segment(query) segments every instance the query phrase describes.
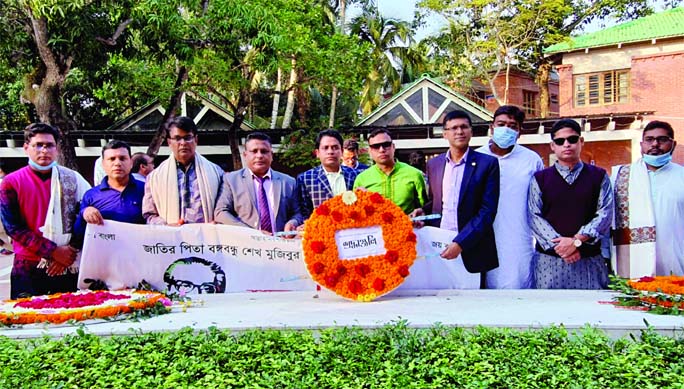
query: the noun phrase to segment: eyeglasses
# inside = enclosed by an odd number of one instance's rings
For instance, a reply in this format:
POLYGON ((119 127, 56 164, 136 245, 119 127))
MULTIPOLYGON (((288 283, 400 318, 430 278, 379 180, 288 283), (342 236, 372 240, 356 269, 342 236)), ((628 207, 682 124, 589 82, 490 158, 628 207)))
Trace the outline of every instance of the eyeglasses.
POLYGON ((667 136, 650 137, 651 136, 643 138, 643 142, 648 143, 646 144, 651 144, 655 141, 659 144, 664 144, 669 142, 673 139, 667 136))
POLYGON ((377 150, 381 148, 388 149, 393 145, 393 142, 392 141, 389 141, 380 143, 373 144, 369 144, 369 147, 372 149, 377 150))
POLYGON ((552 140, 556 145, 560 146, 564 145, 566 140, 571 144, 575 144, 579 142, 580 136, 578 135, 574 135, 566 138, 555 138, 552 140))
POLYGON ((168 137, 168 140, 176 143, 180 143, 182 141, 186 141, 184 142, 188 143, 192 142, 195 138, 195 136, 193 135, 187 135, 182 137, 180 136, 172 137, 168 137))
POLYGON ((52 151, 56 148, 56 144, 54 143, 40 143, 30 144, 30 147, 34 149, 35 150, 40 150, 44 149, 48 151, 52 151))

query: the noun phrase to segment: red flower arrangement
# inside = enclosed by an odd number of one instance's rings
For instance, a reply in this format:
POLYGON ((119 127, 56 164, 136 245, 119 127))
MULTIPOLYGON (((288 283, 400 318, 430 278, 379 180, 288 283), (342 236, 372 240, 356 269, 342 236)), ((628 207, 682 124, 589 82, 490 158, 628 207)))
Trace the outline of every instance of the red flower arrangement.
POLYGON ((308 270, 315 281, 343 297, 359 301, 370 301, 393 290, 400 285, 409 274, 409 269, 416 257, 416 238, 411 220, 398 206, 378 193, 358 190, 331 198, 318 207, 306 223, 303 241, 303 251, 308 270), (340 259, 335 239, 335 231, 363 227, 381 226, 386 254, 350 260, 340 259))
POLYGON ((121 291, 82 291, 71 293, 60 293, 44 296, 38 296, 5 301, 0 304, 0 323, 7 325, 26 324, 45 322, 57 324, 72 320, 76 321, 100 318, 106 318, 154 307, 159 302, 169 307, 172 303, 161 293, 145 291, 123 290, 121 291))

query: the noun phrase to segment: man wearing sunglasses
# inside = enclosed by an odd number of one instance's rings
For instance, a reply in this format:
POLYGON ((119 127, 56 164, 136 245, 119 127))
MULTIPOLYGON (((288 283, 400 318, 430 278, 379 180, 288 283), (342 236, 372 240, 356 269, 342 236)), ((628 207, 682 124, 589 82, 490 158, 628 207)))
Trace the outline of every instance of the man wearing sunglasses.
POLYGON ((142 209, 147 224, 168 225, 178 226, 187 223, 211 223, 214 219, 214 208, 222 182, 223 170, 218 166, 196 152, 198 142, 197 127, 192 118, 180 116, 173 119, 168 126, 169 130, 167 140, 171 153, 168 159, 161 163, 147 178, 142 209))
POLYGON ((369 136, 369 146, 371 156, 375 164, 359 174, 354 183, 354 188, 362 187, 373 192, 377 192, 393 201, 407 214, 417 208, 422 207, 426 200, 426 193, 425 182, 422 172, 405 163, 395 160, 395 149, 390 132, 385 129, 374 129, 369 136))
POLYGON ((530 183, 528 204, 531 227, 536 241, 537 258, 534 268, 535 283, 538 289, 601 289, 607 287, 608 275, 607 263, 601 252, 601 238, 608 233, 613 218, 613 203, 610 182, 605 170, 582 162, 580 156, 583 143, 580 126, 575 120, 561 119, 554 124, 551 131, 551 148, 559 160, 554 165, 536 173, 530 183))
POLYGON ((632 278, 657 275, 684 275, 684 195, 684 167, 671 162, 676 143, 672 126, 668 122, 658 121, 651 121, 646 126, 642 134, 641 149, 642 158, 631 164, 613 168, 613 179, 615 190, 615 200, 617 204, 613 241, 616 247, 616 271, 620 276, 632 278))
POLYGON ((543 162, 537 153, 517 143, 526 113, 515 106, 505 104, 495 111, 492 126, 492 137, 487 145, 480 147, 476 151, 498 158, 500 173, 500 193, 504 193, 506 200, 499 202, 494 227, 494 231, 500 267, 487 272, 487 287, 494 289, 524 289, 533 287, 533 276, 531 270, 534 248, 527 212, 527 203, 529 183, 534 173, 544 168, 543 162))

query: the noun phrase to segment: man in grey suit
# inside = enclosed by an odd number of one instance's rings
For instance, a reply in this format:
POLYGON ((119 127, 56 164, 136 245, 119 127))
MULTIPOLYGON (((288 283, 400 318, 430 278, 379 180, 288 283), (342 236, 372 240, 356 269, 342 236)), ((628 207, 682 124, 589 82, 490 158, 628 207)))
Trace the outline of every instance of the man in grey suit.
POLYGON ((261 230, 265 233, 270 234, 281 231, 293 231, 303 222, 296 200, 296 183, 295 179, 285 174, 272 170, 271 165, 273 158, 271 140, 269 136, 259 131, 248 134, 245 146, 244 157, 247 167, 224 175, 222 188, 219 193, 214 215, 217 223, 247 227, 261 230))

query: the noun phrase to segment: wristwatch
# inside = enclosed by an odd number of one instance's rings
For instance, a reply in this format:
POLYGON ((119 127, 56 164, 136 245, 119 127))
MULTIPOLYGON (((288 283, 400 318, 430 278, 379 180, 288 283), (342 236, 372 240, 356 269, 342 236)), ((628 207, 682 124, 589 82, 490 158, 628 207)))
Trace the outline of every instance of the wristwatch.
POLYGON ((576 238, 573 241, 573 245, 577 248, 581 247, 583 243, 580 239, 576 238))

